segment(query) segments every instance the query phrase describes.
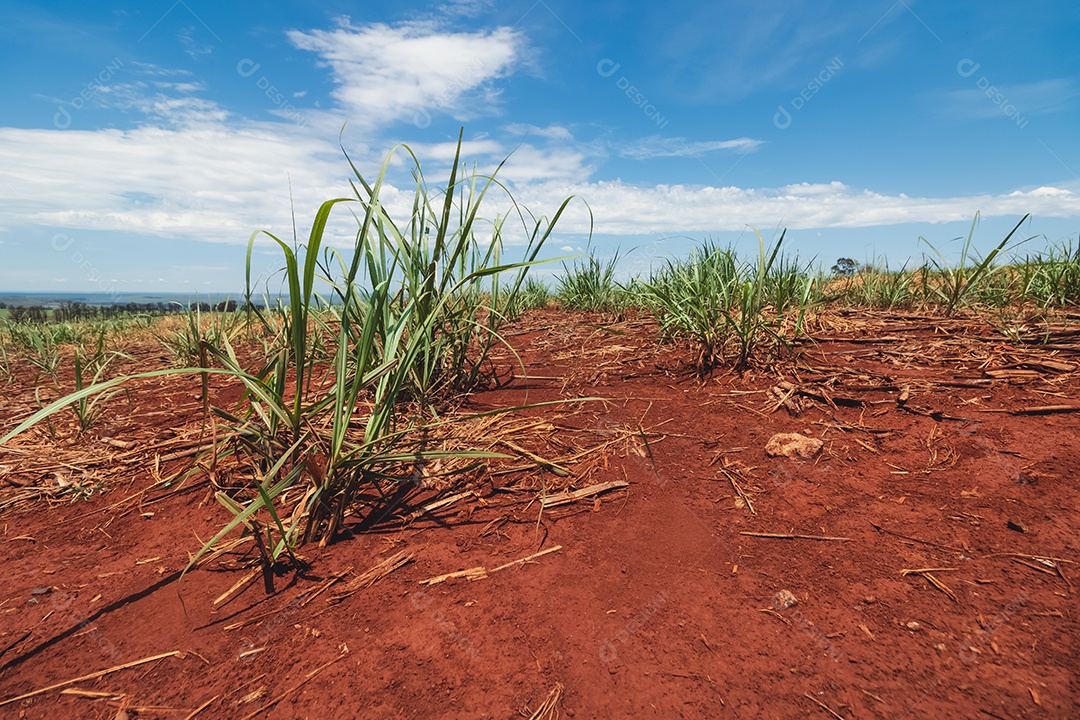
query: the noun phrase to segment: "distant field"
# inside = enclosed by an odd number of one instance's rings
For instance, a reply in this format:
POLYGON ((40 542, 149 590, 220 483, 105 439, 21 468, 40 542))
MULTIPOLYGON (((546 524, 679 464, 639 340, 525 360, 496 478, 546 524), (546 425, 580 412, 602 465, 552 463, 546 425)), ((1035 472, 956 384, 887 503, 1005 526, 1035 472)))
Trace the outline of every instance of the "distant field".
POLYGON ((133 293, 79 292, 70 293, 48 292, 25 292, 23 293, 0 293, 0 303, 13 306, 29 306, 36 305, 52 308, 59 307, 67 303, 79 303, 96 306, 157 303, 174 304, 186 306, 196 302, 213 304, 243 297, 243 292, 229 293, 159 293, 155 294, 133 293))

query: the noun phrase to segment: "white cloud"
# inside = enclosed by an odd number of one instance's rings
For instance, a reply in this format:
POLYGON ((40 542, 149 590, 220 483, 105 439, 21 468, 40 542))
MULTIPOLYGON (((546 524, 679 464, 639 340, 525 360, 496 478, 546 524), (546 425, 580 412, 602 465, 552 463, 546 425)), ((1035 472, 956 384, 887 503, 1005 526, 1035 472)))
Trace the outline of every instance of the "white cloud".
POLYGON ((287 126, 254 123, 233 127, 211 123, 177 128, 147 126, 130 130, 72 131, 0 128, 0 184, 7 188, 0 201, 0 217, 5 225, 131 232, 215 242, 243 243, 254 229, 270 226, 283 233, 290 229, 290 177, 300 221, 324 199, 342 194, 344 171, 340 162, 322 159, 338 153, 333 145, 312 139, 287 126))
POLYGON ((569 181, 584 179, 591 175, 593 170, 583 154, 569 148, 559 147, 541 149, 529 144, 524 144, 514 149, 500 173, 499 178, 519 184, 558 179, 569 181))
POLYGON ((727 151, 743 154, 755 152, 765 141, 744 137, 731 140, 713 141, 690 141, 679 137, 667 138, 659 136, 650 136, 621 147, 618 151, 621 156, 640 160, 661 157, 695 157, 712 152, 727 151))
MULTIPOLYGON (((0 224, 9 228, 36 227, 118 231, 212 242, 245 243, 253 230, 266 227, 283 237, 291 236, 290 202, 294 202, 299 223, 306 223, 323 200, 349 194, 345 181, 348 171, 335 145, 285 123, 225 123, 209 120, 201 124, 167 128, 150 126, 130 130, 70 131, 0 128, 0 184, 8 189, 0 199, 0 224)), ((543 149, 527 144, 514 149, 488 139, 466 142, 464 159, 478 162, 481 172, 490 172, 509 150, 514 151, 499 177, 511 183, 517 200, 535 212, 550 215, 571 194, 585 200, 595 215, 595 233, 613 235, 740 230, 747 226, 805 228, 866 227, 914 222, 935 223, 968 220, 979 210, 985 217, 1030 213, 1047 217, 1080 217, 1080 197, 1074 189, 1050 186, 1001 194, 934 198, 887 195, 834 182, 757 188, 635 184, 594 180, 584 155, 563 147, 543 149)), ((415 145, 429 182, 442 182, 455 148, 453 143, 415 145)), ((384 186, 384 203, 396 217, 408 212, 413 189, 391 183, 384 186)), ((559 229, 564 232, 587 232, 588 211, 574 204, 559 229)), ((365 151, 353 155, 360 169, 374 171, 382 153, 365 151)), ((338 214, 337 237, 348 239, 353 222, 345 212, 338 214)), ((491 196, 488 214, 507 210, 503 194, 491 196)))
MULTIPOLYGON (((557 146, 542 148, 526 143, 514 146, 486 138, 478 140, 467 140, 462 143, 461 160, 470 164, 475 163, 480 174, 492 174, 501 162, 505 161, 498 175, 499 181, 518 184, 552 180, 576 181, 588 178, 593 170, 582 153, 570 148, 557 146)), ((408 142, 408 146, 417 156, 429 182, 437 182, 446 178, 457 148, 457 142, 431 143, 420 143, 408 142)), ((395 157, 394 164, 403 166, 412 159, 400 151, 395 157)))
POLYGON ((573 141, 573 136, 568 129, 560 125, 552 124, 545 128, 530 124, 520 123, 512 123, 506 127, 507 132, 517 136, 522 136, 537 137, 554 140, 573 141))
POLYGON ((355 115, 355 121, 370 128, 380 127, 395 121, 410 120, 425 128, 437 113, 446 113, 464 121, 493 110, 498 93, 490 84, 492 80, 507 76, 522 59, 525 48, 524 36, 518 31, 506 27, 472 33, 440 31, 433 23, 413 22, 392 26, 381 24, 353 26, 344 18, 335 30, 289 31, 288 36, 296 47, 318 53, 323 63, 331 68, 337 86, 333 94, 340 104, 355 115))
MULTIPOLYGON (((645 186, 606 181, 574 184, 546 183, 522 190, 519 199, 531 207, 555 208, 562 199, 572 194, 586 199, 595 219, 595 234, 630 235, 657 233, 740 231, 748 226, 762 228, 780 225, 792 229, 869 227, 910 223, 939 223, 970 220, 979 211, 984 217, 1033 215, 1044 217, 1080 217, 1080 194, 1053 186, 1004 194, 963 197, 923 198, 883 194, 852 188, 842 183, 812 184, 805 183, 776 188, 752 188, 669 185, 645 186)), ((578 211, 569 213, 559 229, 564 232, 588 232, 588 214, 578 211)))
MULTIPOLYGON (((457 147, 457 142, 427 143, 407 142, 408 146, 417 156, 420 161, 425 167, 425 175, 428 164, 444 164, 448 166, 453 161, 457 147)), ((503 146, 498 142, 491 140, 476 140, 474 141, 463 141, 461 159, 468 161, 474 161, 481 157, 497 156, 503 153, 503 146)), ((398 159, 406 158, 407 154, 399 154, 398 159)))

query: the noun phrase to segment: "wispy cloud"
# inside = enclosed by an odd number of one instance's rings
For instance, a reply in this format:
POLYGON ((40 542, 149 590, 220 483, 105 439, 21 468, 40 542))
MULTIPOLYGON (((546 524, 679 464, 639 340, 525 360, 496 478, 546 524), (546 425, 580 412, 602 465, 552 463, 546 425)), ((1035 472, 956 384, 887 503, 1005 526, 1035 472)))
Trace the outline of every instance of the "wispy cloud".
POLYGON ((150 76, 178 77, 189 77, 193 75, 192 71, 185 69, 163 67, 153 63, 149 63, 133 60, 128 63, 131 68, 139 74, 150 76))
POLYGON ((546 127, 540 127, 535 125, 524 123, 513 123, 506 126, 506 131, 513 135, 544 138, 546 139, 564 141, 573 141, 573 135, 567 128, 561 125, 553 124, 546 127))
POLYGON ((997 85, 981 73, 971 77, 975 87, 945 92, 943 96, 944 102, 938 104, 951 115, 967 119, 982 119, 1000 117, 1006 108, 1013 108, 1013 112, 1025 117, 1051 114, 1074 109, 1080 96, 1080 83, 1070 78, 1047 79, 1028 83, 997 85))
MULTIPOLYGON (((806 0, 761 0, 753 2, 703 3, 680 14, 680 21, 658 21, 654 24, 667 30, 655 43, 663 61, 659 65, 669 68, 665 80, 671 90, 700 103, 732 102, 763 90, 788 91, 804 86, 840 48, 856 49, 857 39, 873 26, 883 10, 878 4, 854 5, 833 0, 810 2, 806 0)), ((905 14, 901 9, 887 14, 878 24, 875 32, 884 36, 886 26, 905 14)), ((666 13, 664 6, 656 5, 653 13, 666 13)))
POLYGON ((120 111, 139 118, 145 123, 156 123, 171 127, 190 126, 212 123, 221 123, 228 119, 230 113, 215 102, 196 97, 192 94, 204 90, 202 83, 183 83, 153 82, 153 89, 144 81, 136 80, 132 82, 103 85, 92 99, 97 105, 120 111))
POLYGON ((659 136, 651 136, 621 147, 618 152, 621 156, 639 160, 662 157, 695 157, 714 152, 725 151, 743 154, 752 153, 765 143, 761 140, 744 137, 731 140, 709 141, 690 141, 683 138, 667 138, 659 136))
POLYGON ((439 12, 452 17, 456 17, 471 18, 479 15, 491 7, 493 3, 492 0, 450 0, 450 1, 438 7, 439 12))
POLYGON ((215 47, 201 40, 197 37, 200 29, 192 26, 184 28, 179 32, 177 37, 184 49, 186 54, 193 59, 197 59, 211 55, 215 47))
POLYGON ((155 88, 165 91, 172 91, 182 93, 190 93, 204 91, 208 88, 204 82, 175 82, 155 81, 153 84, 155 88))

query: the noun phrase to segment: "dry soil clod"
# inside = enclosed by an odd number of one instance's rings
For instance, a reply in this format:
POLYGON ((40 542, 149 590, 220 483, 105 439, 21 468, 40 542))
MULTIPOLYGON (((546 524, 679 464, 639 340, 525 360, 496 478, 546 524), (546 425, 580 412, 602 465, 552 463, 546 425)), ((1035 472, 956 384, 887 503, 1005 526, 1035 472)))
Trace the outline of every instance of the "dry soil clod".
POLYGON ((820 439, 807 437, 798 433, 779 433, 772 436, 765 446, 765 453, 771 457, 783 457, 807 460, 814 458, 820 453, 824 443, 820 439))

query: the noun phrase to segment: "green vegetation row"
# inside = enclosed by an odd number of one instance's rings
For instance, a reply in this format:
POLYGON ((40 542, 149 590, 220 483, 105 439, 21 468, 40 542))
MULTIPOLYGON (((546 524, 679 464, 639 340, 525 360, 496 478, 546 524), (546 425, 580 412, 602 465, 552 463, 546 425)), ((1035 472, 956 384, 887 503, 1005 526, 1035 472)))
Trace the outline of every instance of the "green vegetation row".
MULTIPOLYGON (((618 281, 621 252, 603 260, 591 253, 565 264, 553 287, 532 275, 498 300, 501 319, 512 319, 522 311, 555 302, 567 309, 596 311, 615 318, 631 308, 657 315, 665 339, 687 338, 699 345, 702 371, 730 362, 744 367, 760 348, 777 342, 755 342, 758 337, 779 342, 780 317, 792 310, 788 325, 796 331, 806 311, 830 306, 939 312, 950 316, 966 308, 982 313, 1009 335, 1010 317, 1023 313, 1051 311, 1080 305, 1080 246, 1062 242, 1039 251, 1021 253, 1026 241, 1015 238, 1023 220, 987 255, 980 256, 971 248, 976 224, 962 245, 959 263, 949 264, 939 250, 922 239, 927 251, 918 267, 892 269, 884 258, 861 267, 851 258, 839 258, 828 272, 783 251, 783 236, 757 258, 741 259, 733 249, 706 242, 693 249, 688 258, 667 260, 644 276, 618 281)), ((95 319, 95 310, 77 306, 56 309, 51 317, 41 308, 25 308, 0 323, 0 346, 27 351, 33 363, 54 378, 61 345, 95 345, 104 330, 120 339, 135 327, 157 328, 154 334, 180 367, 197 361, 201 341, 217 345, 224 336, 261 342, 268 350, 291 309, 282 304, 245 308, 233 302, 226 307, 204 305, 188 308, 181 327, 155 322, 153 313, 98 309, 108 319, 95 319), (253 310, 263 326, 252 331, 253 310)), ((327 348, 330 335, 314 326, 310 339, 316 358, 327 348)), ((336 299, 317 295, 309 317, 320 317, 336 299)), ((490 288, 479 284, 471 289, 490 305, 490 288)))
POLYGON ((204 312, 235 312, 238 307, 237 301, 225 301, 213 304, 204 302, 185 305, 161 302, 138 303, 134 302, 105 304, 90 304, 79 301, 63 300, 56 307, 34 304, 28 305, 0 302, 0 316, 15 324, 43 324, 88 321, 102 321, 152 317, 160 317, 172 314, 182 314, 192 310, 200 310, 204 312))
POLYGON ((686 296, 703 291, 706 297, 723 297, 717 286, 736 281, 759 283, 770 307, 782 310, 789 307, 795 297, 811 307, 829 306, 886 309, 917 309, 953 315, 964 308, 978 310, 1031 307, 1045 311, 1080 306, 1080 247, 1070 241, 1054 244, 1043 250, 1020 252, 1031 238, 1016 238, 1027 216, 989 253, 981 257, 973 248, 974 229, 961 246, 959 262, 950 264, 939 249, 920 237, 927 250, 918 266, 891 269, 885 257, 860 267, 854 259, 841 258, 827 271, 782 251, 782 237, 770 249, 768 257, 740 259, 734 250, 706 242, 693 249, 689 258, 668 260, 651 270, 649 276, 617 281, 619 253, 605 262, 592 253, 564 267, 564 276, 558 277, 551 298, 567 308, 617 313, 630 308, 656 310, 656 287, 668 287, 675 275, 686 275, 687 286, 679 292, 686 296))
POLYGON ((703 374, 722 364, 743 368, 756 359, 768 359, 783 351, 803 330, 808 311, 834 307, 922 311, 952 316, 963 310, 974 312, 993 323, 1007 337, 1015 340, 1021 320, 1080 305, 1080 248, 1065 242, 1034 252, 1020 253, 1030 239, 1017 236, 1030 216, 1025 216, 984 256, 974 250, 974 237, 979 219, 977 215, 954 263, 948 263, 942 250, 920 237, 926 251, 919 267, 892 270, 884 259, 861 268, 851 258, 840 258, 828 272, 783 250, 785 232, 770 245, 759 235, 759 255, 748 259, 739 258, 735 251, 709 242, 696 246, 687 258, 667 260, 646 276, 617 281, 618 253, 605 262, 592 254, 566 265, 552 296, 564 307, 596 311, 616 317, 632 307, 656 315, 663 338, 689 340, 697 349, 697 367, 703 374))

